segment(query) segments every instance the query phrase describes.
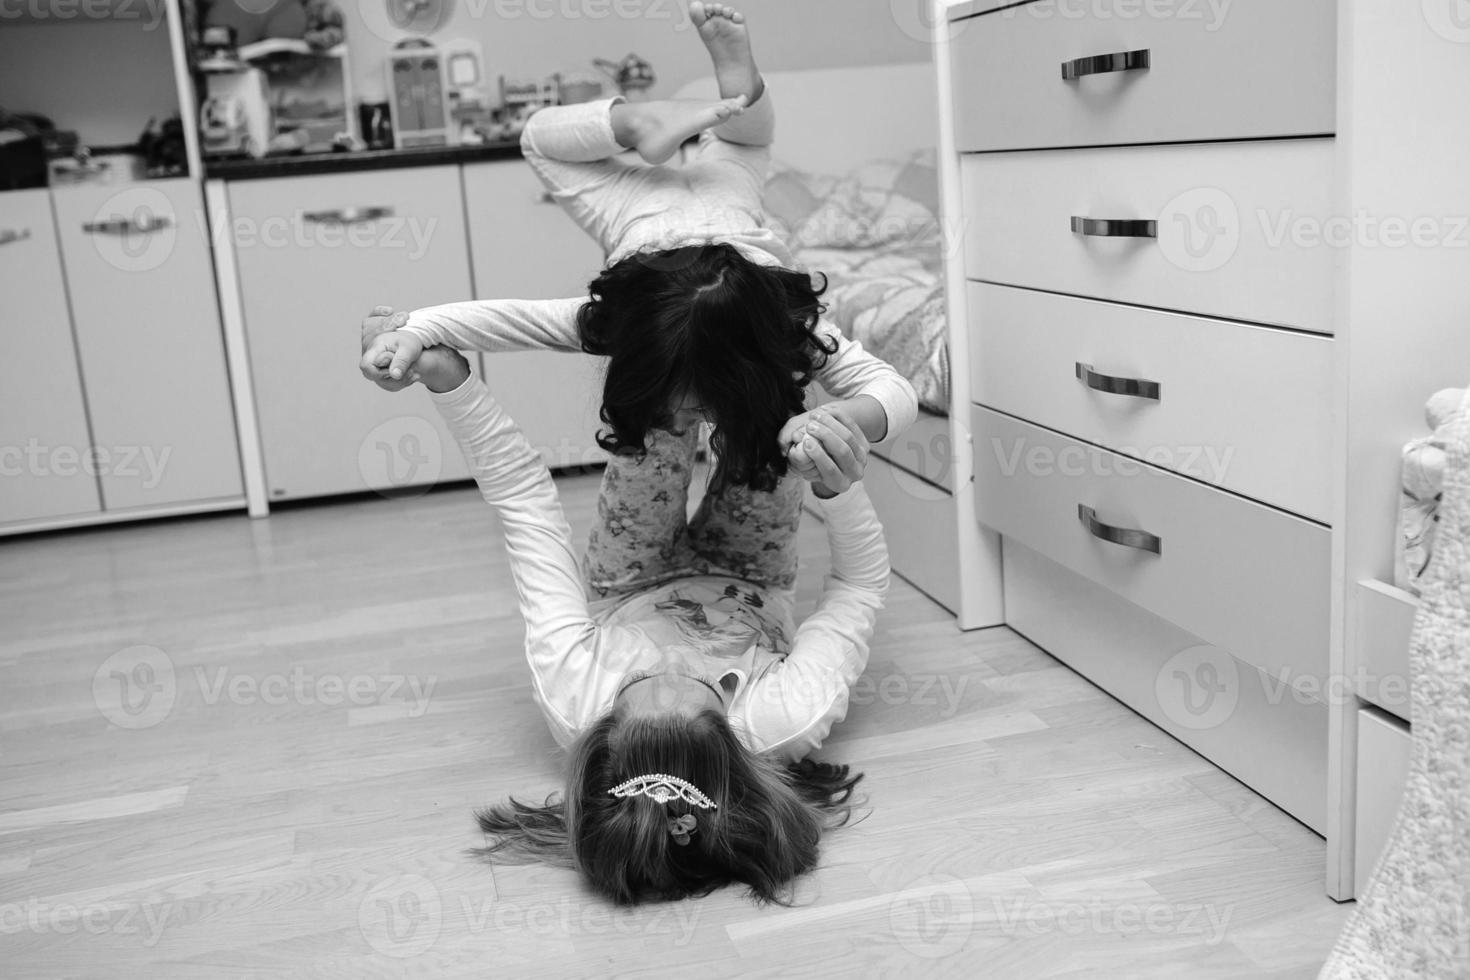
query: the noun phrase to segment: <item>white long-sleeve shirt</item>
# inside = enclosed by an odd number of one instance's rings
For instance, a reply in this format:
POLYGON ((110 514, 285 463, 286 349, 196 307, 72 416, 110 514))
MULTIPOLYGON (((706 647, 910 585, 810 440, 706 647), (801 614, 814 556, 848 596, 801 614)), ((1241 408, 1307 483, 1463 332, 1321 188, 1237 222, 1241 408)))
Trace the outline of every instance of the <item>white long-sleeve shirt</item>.
MULTIPOLYGON (((611 708, 621 683, 635 671, 660 669, 691 655, 690 650, 670 649, 668 624, 656 610, 660 595, 686 584, 702 588, 751 587, 738 579, 710 576, 664 584, 596 612, 589 606, 570 531, 548 469, 478 378, 472 377, 454 391, 432 397, 465 452, 483 496, 500 514, 526 632, 526 651, 535 697, 558 743, 564 747, 611 708)), ((784 659, 757 640, 737 658, 721 658, 717 665, 736 682, 727 710, 732 727, 749 749, 796 761, 820 746, 834 723, 845 717, 850 691, 865 668, 872 631, 888 585, 889 563, 882 528, 860 483, 834 499, 818 501, 831 545, 831 569, 816 609, 795 631, 784 659)), ((790 593, 774 604, 790 637, 790 593)))
MULTIPOLYGON (((577 312, 588 300, 584 297, 548 300, 498 299, 452 303, 413 311, 403 329, 427 346, 442 345, 457 349, 496 352, 541 349, 574 353, 582 350, 577 325, 577 312)), ((889 437, 906 430, 918 417, 918 398, 911 384, 888 364, 867 352, 859 341, 850 340, 828 321, 820 320, 816 335, 829 344, 836 342, 836 350, 813 376, 826 392, 837 398, 850 398, 864 393, 881 403, 887 417, 889 437)))

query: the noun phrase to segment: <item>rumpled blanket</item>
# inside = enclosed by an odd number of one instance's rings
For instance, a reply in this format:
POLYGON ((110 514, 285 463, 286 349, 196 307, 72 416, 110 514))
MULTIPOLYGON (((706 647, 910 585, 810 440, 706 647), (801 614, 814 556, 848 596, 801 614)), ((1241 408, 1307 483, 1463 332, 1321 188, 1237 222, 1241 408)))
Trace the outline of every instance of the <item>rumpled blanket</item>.
POLYGON ((1461 980, 1470 977, 1470 391, 1466 391, 1459 412, 1444 432, 1446 463, 1437 542, 1420 582, 1421 601, 1414 625, 1410 651, 1412 750, 1406 790, 1384 851, 1318 980, 1461 980))
POLYGON ((844 175, 816 175, 776 165, 766 187, 765 201, 769 224, 785 238, 803 267, 826 276, 828 317, 844 334, 891 364, 913 384, 922 406, 933 413, 948 414, 950 376, 937 197, 937 175, 932 151, 922 151, 902 160, 871 161, 844 175))

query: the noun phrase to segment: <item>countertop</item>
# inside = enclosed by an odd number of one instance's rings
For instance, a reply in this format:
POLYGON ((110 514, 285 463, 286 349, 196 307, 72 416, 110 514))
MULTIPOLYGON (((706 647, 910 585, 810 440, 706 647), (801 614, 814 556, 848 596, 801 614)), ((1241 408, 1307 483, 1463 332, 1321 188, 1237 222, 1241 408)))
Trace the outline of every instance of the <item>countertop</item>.
POLYGON ((205 160, 205 179, 245 180, 464 163, 486 160, 520 159, 521 153, 518 140, 475 145, 426 147, 398 150, 373 150, 286 155, 256 159, 222 160, 205 160))

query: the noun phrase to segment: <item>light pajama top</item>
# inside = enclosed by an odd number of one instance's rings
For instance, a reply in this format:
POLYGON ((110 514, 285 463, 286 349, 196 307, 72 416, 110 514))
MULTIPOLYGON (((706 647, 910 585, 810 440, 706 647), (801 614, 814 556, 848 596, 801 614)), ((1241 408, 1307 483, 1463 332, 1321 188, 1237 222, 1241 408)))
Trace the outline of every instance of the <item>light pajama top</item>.
MULTIPOLYGON (((656 608, 681 587, 704 596, 747 586, 741 579, 709 575, 664 583, 596 609, 589 604, 571 533, 547 467, 480 380, 473 376, 455 391, 432 397, 465 452, 483 496, 500 514, 526 632, 526 654, 532 675, 534 696, 559 744, 565 746, 610 709, 626 676, 641 669, 658 670, 700 654, 680 645, 669 620, 656 608)), ((815 611, 796 629, 791 621, 789 589, 768 613, 777 619, 790 645, 784 659, 765 647, 765 633, 732 658, 730 650, 710 659, 710 666, 736 681, 727 712, 732 728, 749 749, 798 761, 821 745, 833 724, 845 717, 850 690, 866 666, 869 639, 888 584, 889 564, 881 526, 860 483, 831 500, 817 500, 831 547, 831 568, 815 611)))

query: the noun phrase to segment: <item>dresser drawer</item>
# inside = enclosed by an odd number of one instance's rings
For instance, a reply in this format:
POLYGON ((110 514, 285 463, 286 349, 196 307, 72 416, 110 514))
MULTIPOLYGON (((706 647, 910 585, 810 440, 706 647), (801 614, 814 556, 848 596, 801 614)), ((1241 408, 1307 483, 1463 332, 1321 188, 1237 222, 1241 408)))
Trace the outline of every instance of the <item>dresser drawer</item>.
POLYGON ((1173 624, 1144 610, 1008 538, 1003 539, 1006 622, 1021 634, 1320 834, 1326 831, 1328 709, 1323 702, 1295 691, 1282 691, 1274 679, 1173 624))
POLYGON ((1089 0, 1087 4, 1041 0, 951 22, 957 146, 961 152, 1075 146, 1255 138, 1330 134, 1335 131, 1336 5, 1322 0, 1240 0, 1226 4, 1187 0, 1146 5, 1136 0, 1089 0), (1094 69, 1118 68, 1067 80, 1062 66, 1083 58, 1146 51, 1148 68, 1128 68, 1115 63, 1086 66, 1094 69))
POLYGON ((1354 868, 1355 894, 1361 895, 1387 843, 1405 791, 1412 756, 1412 735, 1407 727, 1371 709, 1359 709, 1357 736, 1354 868))
POLYGON ((1330 519, 1330 471, 1331 339, 1322 337, 989 284, 970 283, 972 395, 977 402, 1320 521, 1330 519))
POLYGON ((983 408, 973 408, 978 517, 980 522, 1119 594, 1131 602, 1249 663, 1310 693, 1320 693, 1327 683, 1330 564, 1330 532, 1325 528, 983 408), (1120 545, 1102 537, 1120 535, 1109 527, 1156 537, 1157 553, 1142 549, 1143 539, 1120 545), (1093 525, 1084 525, 1080 508, 1091 508, 1093 525))
POLYGON ((1186 146, 1132 147, 974 155, 962 157, 967 275, 974 279, 1330 333, 1332 328, 1334 249, 1311 237, 1331 212, 1332 140, 1302 140, 1186 146), (1156 237, 1104 237, 1104 231, 1148 233, 1149 227, 1099 228, 1089 221, 1151 223, 1156 237))

